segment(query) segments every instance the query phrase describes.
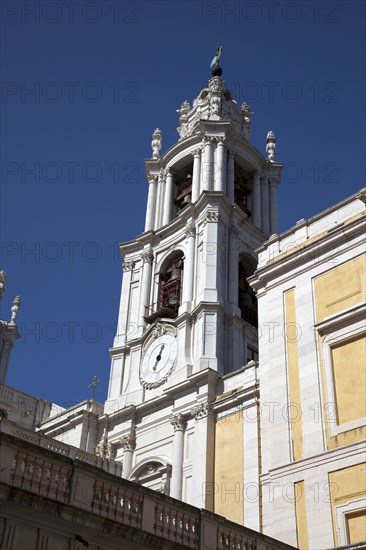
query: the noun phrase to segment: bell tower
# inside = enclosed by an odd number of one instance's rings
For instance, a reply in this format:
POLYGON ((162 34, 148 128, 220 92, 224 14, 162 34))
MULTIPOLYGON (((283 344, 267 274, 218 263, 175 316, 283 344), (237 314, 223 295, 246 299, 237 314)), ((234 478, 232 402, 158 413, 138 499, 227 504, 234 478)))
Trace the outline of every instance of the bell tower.
POLYGON ((109 393, 105 408, 105 421, 109 439, 115 446, 116 457, 124 462, 123 476, 203 507, 213 510, 213 498, 202 495, 202 485, 213 481, 215 417, 211 413, 213 404, 225 387, 223 380, 257 360, 257 314, 256 299, 247 281, 257 267, 256 250, 277 228, 277 186, 280 181, 282 165, 275 160, 275 135, 268 132, 265 157, 250 142, 252 112, 246 102, 239 107, 221 77, 218 53, 212 64, 212 78, 191 105, 185 100, 179 110, 178 141, 162 154, 162 132, 157 128, 152 135, 152 157, 145 160, 148 193, 144 231, 132 241, 119 245, 124 260, 122 288, 117 331, 112 348, 109 393))

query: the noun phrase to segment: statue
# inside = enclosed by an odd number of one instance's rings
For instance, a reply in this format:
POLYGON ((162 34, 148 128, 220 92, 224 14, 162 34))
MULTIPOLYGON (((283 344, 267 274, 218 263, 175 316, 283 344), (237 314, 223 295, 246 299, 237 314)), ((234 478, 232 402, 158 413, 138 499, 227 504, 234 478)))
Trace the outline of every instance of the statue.
POLYGON ((246 128, 249 128, 251 120, 251 116, 255 113, 253 112, 251 112, 249 106, 245 101, 241 106, 241 107, 240 111, 244 119, 246 128))
POLYGON ((161 132, 159 128, 156 128, 152 136, 152 140, 151 144, 152 148, 152 158, 155 159, 160 157, 160 152, 162 145, 162 136, 161 132))
POLYGON ((269 131, 267 134, 266 145, 266 150, 268 157, 268 159, 271 163, 275 161, 275 155, 276 139, 275 135, 273 131, 269 131))
POLYGON ((218 46, 216 52, 216 53, 210 65, 211 70, 214 77, 216 76, 221 77, 222 73, 222 69, 219 66, 219 62, 221 57, 222 47, 223 46, 218 46))

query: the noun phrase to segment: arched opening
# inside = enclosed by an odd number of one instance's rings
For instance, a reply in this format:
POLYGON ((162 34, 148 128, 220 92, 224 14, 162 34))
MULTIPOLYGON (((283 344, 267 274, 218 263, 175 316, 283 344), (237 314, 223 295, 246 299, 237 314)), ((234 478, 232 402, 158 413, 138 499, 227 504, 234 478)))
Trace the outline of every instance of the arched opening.
POLYGON ((140 462, 132 471, 128 477, 131 481, 167 495, 170 495, 170 484, 172 469, 171 464, 166 460, 164 460, 159 457, 151 457, 140 462))
POLYGON ((144 318, 147 323, 151 324, 158 318, 164 317, 169 318, 175 318, 178 314, 179 306, 181 305, 182 295, 183 267, 183 251, 175 251, 163 262, 157 281, 159 286, 158 291, 157 301, 145 308, 146 313, 144 318))
POLYGON ((234 201, 250 218, 251 212, 249 206, 249 196, 251 192, 251 187, 249 179, 242 168, 236 163, 234 170, 234 201))
POLYGON ((159 275, 159 291, 158 306, 160 310, 168 309, 172 311, 172 317, 175 317, 178 313, 178 309, 181 303, 183 268, 183 251, 178 251, 172 254, 165 263, 163 268, 159 275))
POLYGON ((177 214, 178 214, 187 207, 191 203, 192 189, 192 171, 193 167, 189 167, 186 174, 182 177, 180 177, 176 183, 177 193, 176 199, 175 199, 174 203, 176 207, 177 214))
POLYGON ((241 318, 252 326, 256 327, 258 326, 257 305, 257 299, 253 290, 249 284, 247 279, 254 273, 256 266, 254 261, 247 253, 240 256, 238 267, 238 306, 241 312, 241 318))

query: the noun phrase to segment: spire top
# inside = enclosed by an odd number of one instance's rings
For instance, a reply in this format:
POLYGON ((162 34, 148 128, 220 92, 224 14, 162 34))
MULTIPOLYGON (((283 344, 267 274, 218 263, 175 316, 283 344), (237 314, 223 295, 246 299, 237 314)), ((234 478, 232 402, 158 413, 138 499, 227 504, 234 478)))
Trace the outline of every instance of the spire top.
POLYGON ((220 56, 221 58, 222 46, 218 44, 217 48, 216 53, 210 65, 211 70, 212 72, 212 76, 214 77, 216 76, 221 77, 221 76, 223 72, 222 68, 219 66, 220 56))

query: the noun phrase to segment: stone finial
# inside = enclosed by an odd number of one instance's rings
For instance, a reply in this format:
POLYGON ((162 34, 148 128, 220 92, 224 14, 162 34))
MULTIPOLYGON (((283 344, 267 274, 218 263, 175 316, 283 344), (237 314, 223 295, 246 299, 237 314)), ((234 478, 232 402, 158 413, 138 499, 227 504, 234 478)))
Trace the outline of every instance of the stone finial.
POLYGON ((186 99, 182 104, 180 108, 181 109, 177 109, 177 113, 179 113, 181 117, 182 116, 186 115, 190 110, 191 109, 190 104, 186 99))
POLYGON ((249 106, 245 101, 241 106, 240 112, 242 115, 244 119, 245 125, 248 129, 250 126, 251 120, 251 116, 255 113, 253 112, 251 112, 249 106))
POLYGON ((4 285, 6 278, 6 272, 2 270, 1 272, 0 270, 0 300, 1 300, 3 295, 4 289, 4 285))
POLYGON ((267 134, 266 145, 266 150, 268 157, 267 157, 270 162, 274 162, 275 160, 275 155, 276 139, 275 135, 273 131, 269 131, 267 134))
POLYGON ((151 144, 152 148, 152 158, 156 159, 160 157, 160 152, 162 145, 162 134, 159 128, 156 128, 152 136, 152 140, 151 144))
POLYGON ((21 302, 20 296, 16 296, 13 302, 13 304, 11 308, 11 317, 10 324, 15 325, 16 323, 16 319, 20 305, 20 300, 21 302))

